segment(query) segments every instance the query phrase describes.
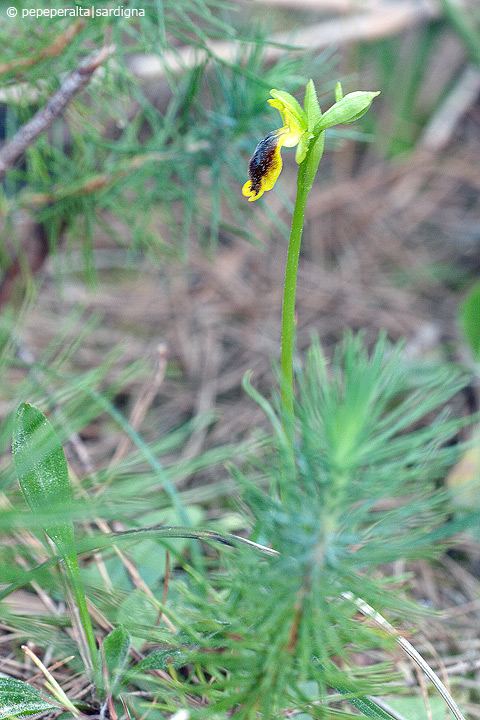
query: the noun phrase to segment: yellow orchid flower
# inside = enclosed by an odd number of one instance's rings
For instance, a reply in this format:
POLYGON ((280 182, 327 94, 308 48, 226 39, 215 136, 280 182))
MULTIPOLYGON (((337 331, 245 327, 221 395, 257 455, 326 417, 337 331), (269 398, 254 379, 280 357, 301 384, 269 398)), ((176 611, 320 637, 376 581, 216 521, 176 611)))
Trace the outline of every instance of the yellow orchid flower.
POLYGON ((249 163, 249 179, 242 188, 242 193, 251 201, 257 200, 266 191, 272 189, 281 171, 282 163, 280 152, 282 146, 292 147, 297 146, 295 160, 299 164, 304 161, 311 144, 311 140, 315 137, 309 157, 306 178, 313 182, 323 150, 324 131, 336 125, 352 123, 361 117, 369 108, 373 100, 379 93, 360 91, 350 93, 344 96, 340 83, 335 86, 335 104, 322 115, 318 102, 314 84, 311 79, 307 84, 305 93, 304 110, 294 97, 285 91, 271 90, 272 98, 268 102, 279 111, 282 117, 283 126, 267 135, 258 145, 249 163))
POLYGON ((306 155, 308 148, 308 143, 312 136, 308 129, 307 115, 295 98, 288 93, 283 91, 272 90, 270 93, 274 98, 267 101, 280 112, 283 122, 283 126, 267 135, 258 145, 249 163, 249 179, 242 188, 243 195, 247 197, 249 201, 256 201, 264 192, 273 188, 282 168, 282 161, 280 150, 282 146, 290 147, 298 146, 295 159, 297 163, 302 162, 306 155))

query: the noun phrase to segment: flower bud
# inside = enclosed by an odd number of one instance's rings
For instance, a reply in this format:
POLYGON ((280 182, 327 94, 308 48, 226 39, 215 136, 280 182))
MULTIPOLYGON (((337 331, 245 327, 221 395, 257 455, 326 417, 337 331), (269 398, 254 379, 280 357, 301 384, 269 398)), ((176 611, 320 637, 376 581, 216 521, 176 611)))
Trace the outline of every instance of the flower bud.
POLYGON ((329 128, 339 124, 348 124, 358 120, 361 116, 367 112, 373 100, 380 92, 357 91, 348 94, 336 103, 328 110, 323 115, 320 121, 315 128, 315 132, 329 128))

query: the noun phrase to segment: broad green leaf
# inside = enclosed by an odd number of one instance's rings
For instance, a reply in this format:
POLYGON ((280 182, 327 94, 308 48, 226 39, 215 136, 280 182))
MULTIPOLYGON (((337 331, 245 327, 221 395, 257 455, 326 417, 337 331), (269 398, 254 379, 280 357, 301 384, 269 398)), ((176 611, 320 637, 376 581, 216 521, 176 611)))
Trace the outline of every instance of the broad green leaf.
POLYGON ((55 543, 63 557, 74 554, 74 538, 73 525, 70 520, 62 520, 62 516, 71 511, 72 495, 65 456, 61 445, 51 425, 40 410, 27 403, 22 403, 18 409, 14 424, 13 439, 13 450, 16 469, 20 485, 26 500, 33 513, 38 513, 44 520, 43 526, 46 533, 55 543))
POLYGON ((51 425, 40 410, 27 403, 22 403, 18 409, 14 424, 13 439, 13 450, 16 469, 20 485, 26 500, 32 512, 39 515, 46 533, 55 544, 66 565, 89 649, 92 666, 95 666, 97 650, 93 631, 79 570, 75 548, 73 522, 69 518, 72 505, 72 493, 65 456, 61 445, 51 425))
POLYGON ((161 649, 156 649, 136 665, 133 672, 151 670, 166 670, 170 664, 174 667, 179 667, 187 662, 187 655, 181 650, 171 647, 173 648, 161 649))
POLYGON ((475 360, 480 360, 480 281, 472 288, 465 298, 460 308, 459 314, 462 328, 465 338, 469 345, 475 360))
POLYGON ((48 700, 34 687, 20 680, 7 677, 0 677, 0 720, 13 716, 22 716, 35 714, 47 710, 58 710, 57 706, 48 700))
POLYGON ((131 640, 128 631, 121 626, 117 626, 105 639, 103 645, 104 656, 110 679, 110 690, 113 694, 120 683, 122 679, 129 661, 129 653, 131 646, 131 640))

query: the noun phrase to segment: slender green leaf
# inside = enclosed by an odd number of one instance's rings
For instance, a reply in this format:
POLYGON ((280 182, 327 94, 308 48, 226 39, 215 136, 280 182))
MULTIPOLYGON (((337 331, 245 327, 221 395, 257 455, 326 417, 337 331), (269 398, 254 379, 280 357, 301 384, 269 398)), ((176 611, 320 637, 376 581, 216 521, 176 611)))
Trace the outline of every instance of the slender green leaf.
MULTIPOLYGON (((384 710, 374 701, 368 698, 365 697, 361 698, 348 698, 348 701, 365 716, 370 718, 374 718, 374 720, 392 720, 393 716, 384 710)), ((340 688, 339 692, 343 692, 340 688)))

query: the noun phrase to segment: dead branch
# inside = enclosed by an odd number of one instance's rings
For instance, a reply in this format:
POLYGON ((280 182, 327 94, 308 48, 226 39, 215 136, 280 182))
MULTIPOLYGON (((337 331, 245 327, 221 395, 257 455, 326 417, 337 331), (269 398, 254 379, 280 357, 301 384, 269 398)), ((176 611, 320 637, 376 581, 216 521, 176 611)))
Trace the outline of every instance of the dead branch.
POLYGON ((42 133, 46 131, 61 114, 76 94, 86 86, 97 68, 114 52, 114 46, 105 47, 86 58, 73 72, 64 79, 58 91, 51 96, 44 107, 39 110, 30 121, 20 128, 11 140, 5 144, 0 152, 0 180, 4 178, 5 174, 42 133))

